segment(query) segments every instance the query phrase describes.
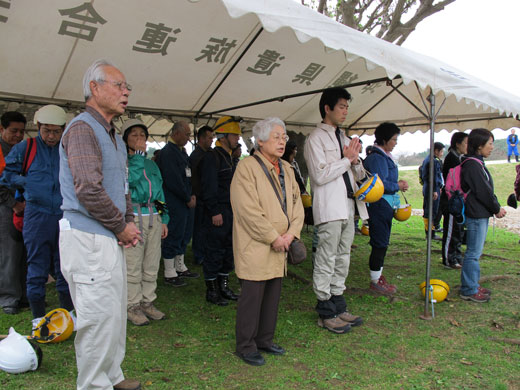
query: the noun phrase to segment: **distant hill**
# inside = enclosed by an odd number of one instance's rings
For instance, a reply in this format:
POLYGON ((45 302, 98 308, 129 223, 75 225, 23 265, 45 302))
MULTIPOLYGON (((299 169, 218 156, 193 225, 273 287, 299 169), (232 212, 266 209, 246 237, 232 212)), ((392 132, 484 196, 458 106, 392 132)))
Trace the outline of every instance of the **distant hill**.
MULTIPOLYGON (((429 155, 429 148, 428 150, 418 153, 407 155, 403 155, 398 157, 397 161, 400 166, 407 166, 420 165, 426 156, 429 155)), ((506 139, 501 139, 494 142, 494 149, 490 157, 485 160, 503 160, 507 159, 507 143, 506 139)), ((445 152, 445 156, 449 147, 446 145, 445 152)))

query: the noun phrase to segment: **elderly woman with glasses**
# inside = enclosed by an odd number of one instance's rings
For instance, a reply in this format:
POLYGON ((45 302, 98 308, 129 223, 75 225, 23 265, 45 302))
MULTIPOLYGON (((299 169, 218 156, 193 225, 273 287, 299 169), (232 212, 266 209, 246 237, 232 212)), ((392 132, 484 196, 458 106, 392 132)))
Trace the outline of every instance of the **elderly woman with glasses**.
POLYGON ((241 283, 242 292, 238 301, 236 324, 236 355, 249 364, 258 366, 266 363, 259 350, 275 355, 284 355, 285 349, 273 343, 277 317, 278 305, 281 292, 281 281, 287 270, 287 251, 293 239, 299 237, 304 218, 304 212, 300 197, 300 191, 290 164, 281 159, 285 150, 287 139, 285 124, 279 118, 266 118, 253 126, 253 134, 255 141, 255 154, 244 159, 238 164, 231 186, 231 202, 234 216, 233 227, 233 249, 236 273, 241 283))

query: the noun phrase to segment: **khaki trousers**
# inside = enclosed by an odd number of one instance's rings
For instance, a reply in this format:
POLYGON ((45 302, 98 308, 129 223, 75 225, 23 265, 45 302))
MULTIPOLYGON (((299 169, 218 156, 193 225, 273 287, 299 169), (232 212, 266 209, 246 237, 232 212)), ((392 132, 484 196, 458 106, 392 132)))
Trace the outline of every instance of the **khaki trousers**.
POLYGON ((324 223, 317 226, 318 244, 315 256, 313 274, 313 289, 319 301, 328 301, 332 295, 342 295, 345 288, 345 281, 349 272, 351 246, 354 238, 355 230, 354 218, 355 210, 354 201, 349 198, 349 218, 345 220, 339 220, 324 223))
POLYGON ((151 215, 146 216, 142 216, 142 236, 143 240, 136 247, 124 248, 127 270, 128 307, 141 302, 153 302, 156 298, 157 277, 159 269, 161 254, 161 240, 162 224, 160 215, 151 215), (151 228, 149 226, 149 219, 153 217, 153 224, 151 228))
POLYGON ((83 232, 76 229, 67 228, 66 230, 60 229, 59 243, 62 274, 68 282, 77 317, 76 328, 75 349, 78 372, 77 390, 110 389, 125 378, 120 366, 124 358, 125 352, 127 311, 126 306, 127 293, 126 288, 126 267, 123 249, 118 244, 116 239, 102 235, 83 232))

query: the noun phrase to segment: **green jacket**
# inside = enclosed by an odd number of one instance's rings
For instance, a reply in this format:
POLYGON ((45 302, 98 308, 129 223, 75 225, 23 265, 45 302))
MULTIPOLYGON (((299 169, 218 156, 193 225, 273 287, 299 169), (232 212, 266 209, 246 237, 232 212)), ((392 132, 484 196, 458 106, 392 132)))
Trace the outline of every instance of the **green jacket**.
MULTIPOLYGON (((152 203, 152 211, 145 207, 141 207, 141 213, 146 214, 157 213, 156 207, 153 204, 156 199, 165 203, 165 199, 162 185, 163 181, 158 166, 151 160, 147 159, 144 155, 136 154, 128 156, 129 182, 129 187, 131 192, 132 204, 143 204, 152 203)), ((162 224, 168 224, 169 220, 169 213, 162 213, 162 224)), ((134 213, 138 214, 137 206, 134 205, 134 213)))

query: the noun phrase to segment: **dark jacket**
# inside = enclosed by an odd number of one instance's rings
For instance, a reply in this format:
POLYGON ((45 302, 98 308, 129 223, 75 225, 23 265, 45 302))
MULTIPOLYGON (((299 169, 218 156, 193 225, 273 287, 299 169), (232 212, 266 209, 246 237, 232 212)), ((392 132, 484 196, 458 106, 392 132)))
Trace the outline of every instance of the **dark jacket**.
POLYGON ((202 158, 207 151, 203 150, 198 144, 189 156, 189 160, 192 171, 192 179, 191 177, 192 185, 192 190, 193 194, 197 196, 197 202, 198 204, 201 193, 201 176, 200 163, 202 158))
POLYGON ((164 193, 167 205, 171 205, 173 208, 174 203, 182 203, 186 205, 191 199, 192 192, 191 181, 191 170, 185 149, 180 147, 173 142, 169 141, 161 151, 156 162, 161 172, 163 184, 164 193))
POLYGON ((231 183, 236 167, 231 156, 226 150, 219 146, 205 153, 200 163, 201 179, 201 198, 205 208, 205 212, 212 216, 221 214, 224 208, 231 208, 230 197, 230 189, 231 183))
MULTIPOLYGON (((433 173, 434 177, 433 184, 433 192, 437 192, 439 195, 441 188, 444 186, 442 161, 438 158, 434 156, 434 166, 433 173)), ((430 157, 431 156, 427 155, 422 164, 422 176, 421 178, 423 182, 423 195, 426 196, 429 192, 429 169, 430 157)))
POLYGON ((520 200, 520 165, 518 165, 515 167, 516 171, 516 178, 514 184, 514 189, 516 196, 517 200, 520 200))
MULTIPOLYGON (((5 206, 11 208, 16 204, 15 195, 15 189, 10 188, 6 185, 0 185, 0 204, 5 206)), ((0 136, 0 145, 5 159, 8 155, 12 147, 11 145, 2 140, 0 136)))
POLYGON ((461 171, 461 186, 463 191, 468 193, 465 203, 465 213, 466 217, 475 218, 489 218, 500 211, 500 205, 494 193, 494 187, 492 178, 484 163, 482 156, 466 156, 461 160, 463 161, 468 157, 476 158, 482 161, 482 166, 479 162, 472 160, 465 162, 461 171))

